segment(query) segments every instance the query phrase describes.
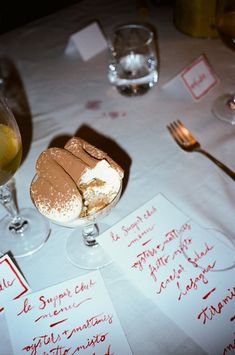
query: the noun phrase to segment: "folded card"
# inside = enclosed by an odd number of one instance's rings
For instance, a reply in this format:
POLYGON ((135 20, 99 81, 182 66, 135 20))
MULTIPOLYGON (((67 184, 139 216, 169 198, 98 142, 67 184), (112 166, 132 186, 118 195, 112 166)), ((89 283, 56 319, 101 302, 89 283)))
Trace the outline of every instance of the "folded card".
POLYGON ((66 49, 66 53, 71 53, 77 51, 80 55, 84 61, 87 61, 101 52, 107 48, 107 42, 97 22, 93 22, 93 23, 89 25, 83 29, 71 35, 68 45, 66 49))
POLYGON ((25 279, 11 259, 6 253, 4 256, 0 258, 0 313, 4 311, 4 309, 10 304, 13 299, 17 299, 22 296, 26 294, 30 289, 25 279))
POLYGON ((192 98, 196 101, 199 101, 205 97, 218 83, 218 79, 207 58, 203 55, 201 55, 186 67, 170 81, 163 85, 162 89, 168 91, 172 94, 178 96, 188 96, 192 98))

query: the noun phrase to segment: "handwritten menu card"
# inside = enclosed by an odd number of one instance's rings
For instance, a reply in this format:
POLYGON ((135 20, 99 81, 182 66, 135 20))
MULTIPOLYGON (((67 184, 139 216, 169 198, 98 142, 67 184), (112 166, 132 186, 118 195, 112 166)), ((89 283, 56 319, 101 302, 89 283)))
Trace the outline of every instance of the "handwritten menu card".
POLYGON ((22 296, 29 291, 29 287, 26 281, 13 262, 9 256, 6 254, 0 258, 0 313, 4 311, 7 306, 13 299, 17 299, 22 296))
POLYGON ((6 315, 13 348, 15 354, 42 354, 73 355, 77 354, 102 355, 132 355, 131 351, 123 332, 100 273, 96 271, 35 293, 33 293, 22 299, 12 302, 11 307, 6 311, 6 315))
POLYGON ((235 268, 230 268, 235 262, 235 249, 232 250, 225 237, 216 231, 203 229, 163 196, 159 194, 151 200, 106 231, 99 238, 99 242, 103 247, 129 276, 133 283, 147 296, 154 300, 160 309, 210 354, 214 355, 227 353, 228 349, 235 349, 235 268))

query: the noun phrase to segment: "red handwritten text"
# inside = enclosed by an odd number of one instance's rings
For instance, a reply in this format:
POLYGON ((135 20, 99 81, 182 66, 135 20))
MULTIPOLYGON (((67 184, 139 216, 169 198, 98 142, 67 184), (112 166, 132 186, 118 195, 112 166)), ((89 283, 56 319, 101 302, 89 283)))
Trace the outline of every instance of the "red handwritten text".
POLYGON ((180 279, 181 275, 181 273, 185 271, 184 267, 180 264, 179 263, 178 269, 174 268, 172 272, 165 280, 161 282, 159 290, 155 293, 160 294, 165 291, 168 286, 173 283, 176 279, 180 279))
POLYGON ((212 293, 216 291, 216 288, 214 288, 212 289, 203 296, 202 299, 207 299, 212 293))
POLYGON ((43 295, 39 297, 39 307, 37 307, 41 310, 44 310, 48 305, 52 305, 55 308, 61 305, 63 299, 64 300, 66 298, 70 298, 72 297, 72 293, 67 287, 64 291, 59 294, 52 297, 47 298, 44 296, 43 295))
POLYGON ((90 347, 94 347, 98 344, 106 341, 106 339, 108 335, 108 333, 104 333, 106 334, 96 334, 96 335, 91 338, 93 339, 88 339, 87 343, 85 344, 79 345, 71 355, 73 355, 77 353, 81 350, 84 350, 90 347))
POLYGON ((22 314, 26 314, 31 311, 34 307, 29 304, 28 299, 29 298, 25 298, 23 306, 23 309, 16 315, 18 316, 22 314))
POLYGON ((194 258, 190 258, 186 259, 195 267, 198 267, 199 265, 198 266, 198 261, 203 258, 212 250, 213 250, 214 246, 208 246, 208 245, 205 241, 204 246, 205 244, 205 250, 204 250, 200 252, 198 252, 194 251, 195 258, 194 256, 194 258))
POLYGON ((173 252, 172 257, 173 261, 178 255, 180 255, 189 249, 189 247, 192 243, 192 239, 190 238, 185 238, 181 243, 179 247, 180 248, 178 248, 173 252))
POLYGON ((39 317, 35 319, 35 322, 37 322, 42 319, 55 317, 61 314, 62 313, 66 312, 71 311, 78 308, 84 303, 91 300, 93 298, 87 298, 78 303, 74 302, 73 303, 66 306, 61 307, 58 309, 55 308, 53 311, 45 314, 40 315, 39 317))
POLYGON ((222 313, 222 312, 228 303, 229 304, 235 297, 235 285, 232 289, 228 289, 229 293, 229 294, 224 297, 217 305, 212 305, 208 307, 206 307, 199 313, 197 318, 202 321, 203 324, 206 324, 207 321, 211 321, 214 317, 222 313))
POLYGON ((130 247, 134 245, 140 240, 144 237, 149 233, 153 231, 155 226, 155 224, 152 225, 139 233, 133 240, 132 239, 128 245, 128 247, 130 247))
POLYGON ((225 355, 229 353, 229 352, 233 352, 234 349, 235 351, 235 337, 230 344, 226 345, 223 351, 223 355, 225 355))
POLYGON ((41 335, 33 338, 34 343, 30 345, 25 346, 25 347, 21 349, 24 350, 28 352, 30 351, 31 353, 29 354, 34 355, 38 354, 37 353, 37 349, 43 347, 41 346, 46 346, 52 344, 54 345, 55 344, 61 340, 61 336, 59 334, 55 335, 54 334, 54 333, 49 334, 51 335, 41 335))
MULTIPOLYGON (((81 351, 90 347, 94 347, 101 342, 105 342, 108 333, 102 334, 96 334, 91 338, 87 340, 86 344, 79 345, 72 349, 71 347, 65 347, 59 343, 64 342, 64 338, 68 340, 78 333, 94 327, 98 326, 102 323, 113 324, 113 315, 109 314, 100 313, 100 314, 95 315, 88 319, 81 325, 71 329, 67 329, 59 333, 53 333, 40 335, 33 338, 32 344, 24 346, 23 350, 30 353, 32 355, 36 355, 40 348, 45 351, 42 354, 50 354, 63 355, 70 354, 68 355, 76 354, 81 351), (45 350, 47 348, 47 353, 45 350)), ((109 346, 107 351, 107 355, 110 354, 111 347, 109 346)), ((72 344, 76 343, 74 340, 72 344)))
POLYGON ((140 231, 140 224, 143 223, 143 219, 139 216, 137 216, 135 221, 129 225, 127 226, 122 226, 123 235, 126 236, 130 233, 128 232, 135 232, 135 233, 139 231, 140 231))
POLYGON ((189 282, 184 288, 184 290, 182 290, 182 288, 179 283, 180 282, 177 282, 177 286, 180 291, 180 293, 178 297, 178 300, 181 300, 182 296, 186 296, 189 292, 193 290, 197 290, 199 286, 198 287, 199 283, 207 284, 208 282, 208 281, 204 275, 211 271, 214 267, 216 262, 215 262, 211 265, 209 264, 199 275, 194 278, 190 278, 189 282))
POLYGON ((150 276, 153 278, 154 282, 158 282, 157 281, 156 273, 158 272, 159 268, 163 267, 167 265, 169 260, 169 255, 163 255, 156 260, 154 265, 149 264, 150 276))
POLYGON ((195 87, 197 87, 201 85, 206 78, 206 74, 205 73, 201 73, 198 78, 193 80, 193 81, 190 85, 191 89, 195 89, 195 87))
POLYGON ((152 257, 158 253, 160 246, 161 245, 157 245, 157 246, 151 249, 145 250, 139 254, 138 253, 137 258, 140 260, 135 261, 131 267, 140 270, 138 271, 143 271, 144 267, 143 265, 146 264, 148 258, 152 257))
POLYGON ((162 251, 165 250, 166 246, 177 239, 185 232, 189 230, 191 230, 191 225, 187 223, 184 223, 179 230, 175 229, 172 230, 167 233, 166 233, 164 242, 163 243, 161 249, 162 251))
POLYGON ((90 278, 89 282, 85 283, 84 282, 80 283, 82 284, 76 285, 74 290, 75 294, 78 294, 88 290, 94 286, 95 286, 96 282, 95 282, 91 279, 90 278))
POLYGON ((151 209, 147 209, 144 214, 144 218, 146 219, 150 218, 153 214, 157 212, 156 206, 155 208, 153 205, 151 209))
POLYGON ((111 230, 110 236, 113 242, 115 242, 121 239, 121 237, 116 233, 115 235, 111 230))
POLYGON ((113 320, 113 316, 108 314, 106 314, 102 313, 97 315, 90 317, 92 318, 87 319, 85 323, 81 325, 80 325, 75 328, 71 330, 64 330, 62 334, 66 336, 66 339, 70 339, 73 335, 84 330, 94 327, 100 324, 101 323, 105 323, 112 324, 113 320))
MULTIPOLYGON (((69 348, 65 348, 65 347, 58 344, 54 347, 50 349, 48 349, 48 353, 50 354, 57 355, 65 355, 67 354, 74 355, 78 353, 83 350, 85 350, 89 348, 94 348, 97 344, 105 342, 109 333, 106 333, 102 334, 97 334, 92 336, 92 338, 88 338, 86 342, 86 343, 78 345, 75 349, 69 348)), ((34 338, 34 341, 38 338, 37 342, 31 345, 28 345, 22 348, 23 351, 30 352, 31 355, 36 355, 38 349, 43 347, 48 346, 55 344, 61 340, 61 338, 59 334, 56 338, 53 333, 49 336, 45 335, 34 338)), ((47 354, 47 352, 43 352, 43 354, 47 354)))
POLYGON ((11 280, 6 280, 5 278, 2 278, 1 282, 0 280, 0 292, 3 291, 8 288, 12 286, 14 283, 16 279, 15 278, 11 280))

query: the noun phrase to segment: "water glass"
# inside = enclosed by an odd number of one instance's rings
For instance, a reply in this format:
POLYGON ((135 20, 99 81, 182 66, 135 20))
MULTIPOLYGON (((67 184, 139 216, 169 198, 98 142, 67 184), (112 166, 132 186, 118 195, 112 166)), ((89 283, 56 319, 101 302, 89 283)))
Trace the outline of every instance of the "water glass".
POLYGON ((157 54, 154 33, 146 26, 138 24, 129 24, 116 27, 109 38, 108 47, 109 56, 108 61, 108 77, 111 84, 115 86, 120 93, 127 96, 136 96, 144 94, 157 83, 158 75, 157 64, 158 66, 157 54))

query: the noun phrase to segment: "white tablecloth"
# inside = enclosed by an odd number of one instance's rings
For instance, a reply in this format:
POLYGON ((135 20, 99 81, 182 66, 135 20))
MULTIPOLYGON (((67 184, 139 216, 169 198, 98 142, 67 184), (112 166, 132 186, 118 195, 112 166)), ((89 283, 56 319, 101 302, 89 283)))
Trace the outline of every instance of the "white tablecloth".
MULTIPOLYGON (((234 238, 235 190, 234 182, 206 158, 196 153, 186 153, 179 148, 170 136, 165 126, 170 122, 179 118, 191 129, 205 148, 235 171, 235 128, 215 118, 211 112, 214 99, 225 90, 231 90, 235 79, 235 54, 223 45, 220 39, 204 39, 192 38, 177 31, 173 25, 172 8, 162 6, 151 8, 148 18, 140 18, 134 1, 119 1, 85 0, 62 11, 0 36, 0 55, 10 59, 17 69, 22 82, 27 103, 24 108, 16 106, 15 111, 22 132, 25 155, 23 162, 15 177, 19 207, 33 206, 29 193, 29 186, 35 172, 35 163, 39 154, 50 145, 56 145, 77 134, 107 151, 126 170, 125 188, 121 200, 111 214, 104 220, 105 228, 114 224, 158 193, 162 193, 203 226, 218 228, 234 238), (114 25, 129 21, 147 21, 156 28, 159 53, 159 82, 148 94, 141 97, 129 98, 120 95, 110 85, 107 78, 107 55, 106 50, 84 63, 78 54, 66 55, 65 50, 70 36, 97 18, 106 35, 114 25), (180 97, 162 87, 203 52, 220 78, 220 84, 200 102, 195 102, 187 95, 180 97)), ((206 353, 154 305, 137 292, 123 273, 113 264, 100 270, 134 355, 190 354, 201 355, 206 353)), ((17 260, 19 267, 34 292, 87 272, 74 266, 67 259, 65 249, 66 241, 71 230, 51 224, 51 235, 44 247, 34 255, 17 260)), ((0 354, 8 355, 12 354, 5 318, 0 316, 0 354)), ((19 85, 14 76, 10 80, 8 95, 14 104, 14 98, 24 100, 23 94, 13 89, 14 85, 19 85)), ((5 214, 4 208, 0 207, 0 217, 5 214)))

